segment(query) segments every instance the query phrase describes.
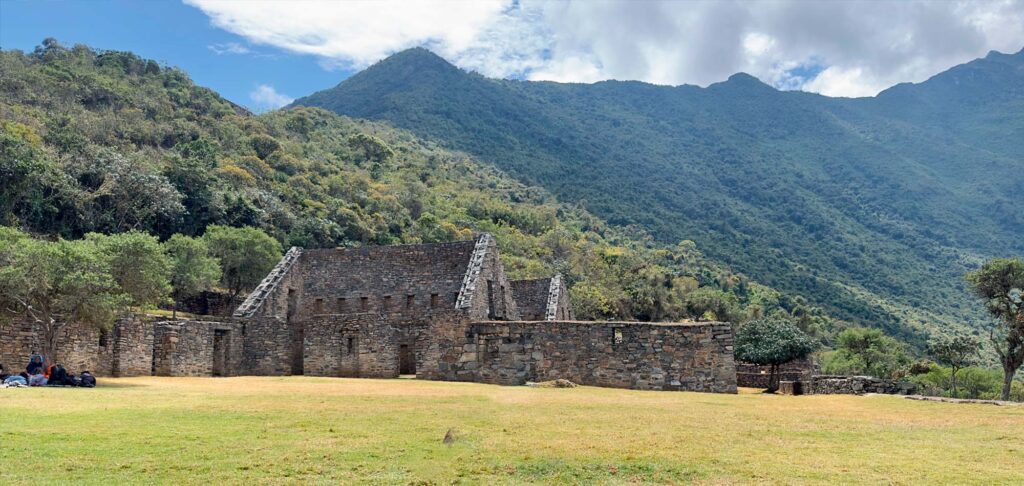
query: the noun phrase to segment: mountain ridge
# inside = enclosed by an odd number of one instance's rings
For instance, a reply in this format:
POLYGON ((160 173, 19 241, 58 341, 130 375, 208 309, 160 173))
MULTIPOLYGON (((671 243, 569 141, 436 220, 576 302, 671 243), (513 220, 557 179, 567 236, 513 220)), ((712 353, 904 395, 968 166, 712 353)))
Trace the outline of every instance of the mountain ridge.
POLYGON ((832 98, 805 92, 779 91, 742 72, 704 88, 685 85, 671 87, 620 81, 578 84, 490 79, 439 63, 437 55, 416 49, 385 60, 331 88, 297 100, 294 105, 318 106, 350 116, 384 120, 452 148, 466 151, 568 201, 578 202, 615 225, 643 227, 663 241, 693 239, 713 256, 779 288, 807 294, 846 318, 918 340, 929 328, 980 322, 981 314, 971 308, 961 275, 986 256, 1024 252, 1024 233, 1013 210, 1024 182, 1014 175, 1024 149, 1024 120, 1014 108, 1024 99, 1016 90, 1024 81, 1011 67, 1021 53, 967 63, 919 83, 867 98, 832 98), (986 104, 957 103, 944 87, 962 72, 980 72, 969 79, 995 80, 991 93, 960 93, 986 104), (411 75, 420 62, 429 67, 419 76, 411 75))

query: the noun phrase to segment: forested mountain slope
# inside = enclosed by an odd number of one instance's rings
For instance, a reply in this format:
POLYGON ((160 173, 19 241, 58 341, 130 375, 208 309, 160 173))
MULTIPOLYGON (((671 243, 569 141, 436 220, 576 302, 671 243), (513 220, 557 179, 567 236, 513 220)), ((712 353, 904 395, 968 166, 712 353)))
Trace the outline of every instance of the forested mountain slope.
POLYGON ((97 51, 81 45, 69 49, 49 40, 34 52, 0 51, 0 224, 20 227, 42 237, 78 238, 89 232, 113 233, 136 229, 167 237, 176 233, 199 235, 211 224, 259 227, 285 244, 311 247, 448 241, 470 238, 473 232, 486 231, 495 234, 512 277, 523 278, 565 274, 579 315, 588 318, 614 317, 659 320, 695 317, 741 321, 755 315, 779 313, 798 318, 804 328, 825 339, 839 324, 794 294, 780 294, 702 256, 692 242, 656 243, 641 230, 612 227, 580 207, 560 203, 545 189, 524 185, 495 168, 382 123, 354 120, 315 108, 299 108, 255 116, 190 81, 185 73, 125 52, 97 51))
POLYGON ((639 225, 664 242, 692 239, 707 253, 775 287, 804 294, 842 317, 917 340, 926 328, 978 322, 982 317, 963 285, 963 274, 985 257, 1024 253, 1024 170, 1024 93, 1024 51, 1011 55, 995 53, 915 85, 899 85, 873 98, 837 99, 799 92, 780 92, 743 73, 706 88, 612 81, 587 84, 495 80, 459 70, 428 51, 416 48, 394 55, 332 88, 295 101, 295 105, 317 106, 350 116, 386 120, 506 169, 522 181, 543 186, 565 201, 577 202, 614 225, 639 225))

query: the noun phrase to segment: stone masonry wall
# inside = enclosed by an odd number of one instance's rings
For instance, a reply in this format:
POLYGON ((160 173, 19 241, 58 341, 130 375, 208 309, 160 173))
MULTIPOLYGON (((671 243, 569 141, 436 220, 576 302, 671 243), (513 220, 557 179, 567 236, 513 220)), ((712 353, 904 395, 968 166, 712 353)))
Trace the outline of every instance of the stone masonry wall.
POLYGON ((428 333, 435 321, 449 321, 459 318, 460 314, 450 309, 420 310, 394 310, 388 313, 329 314, 316 316, 302 323, 304 330, 304 374, 315 376, 333 376, 391 378, 399 376, 400 351, 403 344, 414 361, 417 375, 430 366, 426 352, 431 340, 428 333))
POLYGON ((152 321, 136 318, 127 318, 118 321, 113 328, 111 360, 110 368, 112 376, 120 377, 135 376, 147 376, 152 373, 154 332, 152 321))
POLYGON ((883 379, 865 376, 816 375, 811 377, 809 385, 806 389, 806 393, 813 394, 853 394, 858 395, 868 393, 910 395, 916 393, 917 386, 912 383, 895 380, 883 379))
POLYGON ((459 242, 431 245, 410 245, 317 250, 306 250, 295 268, 296 278, 291 285, 298 292, 294 319, 304 321, 315 315, 361 313, 389 313, 398 310, 453 308, 474 242, 459 242))
POLYGON ((155 374, 159 376, 210 376, 214 375, 215 351, 215 336, 218 330, 228 338, 223 344, 224 376, 238 375, 242 371, 243 349, 241 325, 227 322, 179 321, 167 321, 154 323, 154 360, 155 374))
POLYGON ((544 278, 543 279, 521 280, 516 280, 510 282, 513 291, 513 295, 522 320, 529 321, 539 321, 544 320, 547 308, 551 278, 544 278))
MULTIPOLYGON (((150 324, 146 320, 128 316, 115 322, 111 329, 102 331, 93 327, 76 324, 65 324, 59 331, 55 356, 45 356, 49 362, 62 364, 70 372, 77 374, 86 370, 100 376, 125 376, 139 374, 148 374, 150 356, 145 349, 152 344, 150 324)), ((32 351, 43 352, 43 331, 40 325, 23 321, 0 323, 0 361, 8 372, 23 372, 32 351)))
MULTIPOLYGON (((494 239, 487 234, 477 240, 483 245, 482 259, 478 267, 473 269, 475 276, 470 282, 464 282, 461 291, 466 294, 467 300, 462 308, 457 309, 466 313, 471 320, 520 320, 520 315, 513 297, 513 289, 512 285, 505 275, 496 244, 494 239)), ((476 266, 474 261, 470 266, 476 266)))
POLYGON ((287 375, 291 374, 292 355, 291 334, 287 321, 272 317, 258 316, 241 320, 244 345, 241 374, 276 376, 287 375))
MULTIPOLYGON (((767 388, 770 376, 770 366, 760 366, 741 362, 737 362, 737 385, 741 387, 762 388, 767 388)), ((780 366, 779 373, 780 381, 794 381, 809 382, 812 376, 820 372, 818 365, 809 359, 790 362, 780 366)))
POLYGON ((444 323, 430 333, 437 338, 438 366, 423 378, 516 385, 531 381, 544 381, 562 378, 586 385, 653 390, 679 390, 736 393, 736 375, 733 357, 733 333, 731 325, 722 323, 665 324, 621 322, 582 322, 549 321, 545 322, 474 322, 460 328, 460 323, 444 323))

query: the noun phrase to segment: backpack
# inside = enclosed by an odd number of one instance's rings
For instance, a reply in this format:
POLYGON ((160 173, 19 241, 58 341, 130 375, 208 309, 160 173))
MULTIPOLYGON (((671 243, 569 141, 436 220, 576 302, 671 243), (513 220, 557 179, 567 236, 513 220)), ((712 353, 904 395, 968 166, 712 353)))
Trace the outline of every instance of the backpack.
POLYGON ((65 385, 68 377, 66 370, 60 364, 56 364, 51 367, 50 372, 49 383, 53 385, 65 385))
POLYGON ((83 387, 87 387, 91 388, 96 386, 96 379, 91 373, 87 371, 83 371, 79 378, 81 383, 79 386, 83 387))
POLYGON ((68 375, 66 382, 68 386, 78 387, 82 387, 82 381, 80 377, 75 375, 68 375))

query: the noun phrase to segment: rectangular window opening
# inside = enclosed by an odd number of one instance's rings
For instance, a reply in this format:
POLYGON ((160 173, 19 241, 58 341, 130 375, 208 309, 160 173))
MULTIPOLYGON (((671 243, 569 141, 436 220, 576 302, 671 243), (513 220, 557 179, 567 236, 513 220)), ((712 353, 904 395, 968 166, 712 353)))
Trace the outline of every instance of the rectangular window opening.
POLYGON ((408 309, 412 309, 414 306, 415 296, 411 294, 406 296, 406 303, 405 308, 408 309))
POLYGON ((438 307, 439 303, 439 294, 434 293, 430 295, 430 308, 434 308, 438 307))
POLYGON ((320 314, 322 314, 324 309, 324 299, 322 298, 316 298, 314 302, 314 305, 315 313, 320 314))
POLYGON ((369 302, 369 298, 367 297, 361 297, 360 300, 360 310, 363 311, 367 311, 368 309, 369 302))
POLYGON ((624 339, 622 330, 619 328, 615 328, 613 331, 613 344, 618 345, 623 343, 624 339))

